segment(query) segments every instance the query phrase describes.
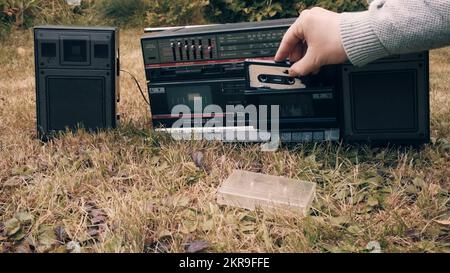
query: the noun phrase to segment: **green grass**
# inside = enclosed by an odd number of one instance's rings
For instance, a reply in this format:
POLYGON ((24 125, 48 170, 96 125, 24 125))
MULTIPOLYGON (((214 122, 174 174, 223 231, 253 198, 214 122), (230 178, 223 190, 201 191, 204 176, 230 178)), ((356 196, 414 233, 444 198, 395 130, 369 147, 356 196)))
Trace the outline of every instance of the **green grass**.
MULTIPOLYGON (((92 135, 82 132, 67 135, 45 145, 35 139, 35 108, 34 69, 31 32, 15 32, 11 41, 2 43, 0 50, 0 207, 0 252, 66 252, 68 241, 79 242, 82 252, 184 252, 187 243, 199 240, 209 242, 208 252, 365 252, 368 242, 377 241, 384 252, 450 252, 450 141, 450 47, 431 52, 431 94, 433 143, 420 149, 339 145, 339 143, 307 144, 289 148, 285 147, 274 153, 261 152, 258 145, 237 145, 207 142, 177 142, 151 131, 149 112, 133 83, 125 74, 122 78, 122 101, 119 107, 124 117, 118 130, 92 135), (218 206, 215 199, 217 188, 233 169, 242 169, 318 182, 318 193, 309 217, 302 218, 294 214, 276 214, 260 211, 254 212, 218 206), (191 155, 199 150, 205 154, 204 169, 196 168, 191 155)), ((121 49, 123 67, 138 75, 141 83, 145 81, 139 45, 139 31, 127 31, 123 33, 121 49)))

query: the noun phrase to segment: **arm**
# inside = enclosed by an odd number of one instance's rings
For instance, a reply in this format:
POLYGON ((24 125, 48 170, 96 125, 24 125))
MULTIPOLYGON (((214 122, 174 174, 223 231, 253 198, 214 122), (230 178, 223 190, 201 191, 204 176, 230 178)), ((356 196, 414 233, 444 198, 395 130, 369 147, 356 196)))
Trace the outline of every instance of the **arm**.
POLYGON ((315 8, 303 11, 296 22, 290 27, 283 39, 275 57, 275 61, 283 61, 288 57, 293 64, 290 70, 291 75, 306 75, 318 71, 322 65, 337 64, 350 60, 354 65, 361 66, 375 60, 389 55, 413 52, 450 45, 450 0, 376 0, 371 3, 368 11, 338 14, 321 8, 315 8))
POLYGON ((436 48, 448 45, 450 44, 450 0, 376 0, 371 3, 368 11, 341 14, 340 26, 341 30, 341 38, 346 53, 351 62, 355 65, 362 66, 372 61, 389 55, 407 53, 436 48))

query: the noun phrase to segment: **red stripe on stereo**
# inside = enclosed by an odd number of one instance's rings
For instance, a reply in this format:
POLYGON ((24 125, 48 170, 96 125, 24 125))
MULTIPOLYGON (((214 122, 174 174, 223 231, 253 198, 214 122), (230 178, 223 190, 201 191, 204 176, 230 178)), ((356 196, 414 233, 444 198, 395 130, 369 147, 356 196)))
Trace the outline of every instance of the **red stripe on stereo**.
MULTIPOLYGON (((157 68, 178 67, 182 66, 203 65, 210 65, 219 64, 236 63, 243 62, 249 58, 240 58, 238 59, 214 60, 204 60, 200 61, 184 62, 169 63, 161 64, 151 64, 144 66, 147 68, 157 68)), ((251 58, 251 60, 272 60, 275 58, 271 57, 263 57, 259 58, 251 58)))

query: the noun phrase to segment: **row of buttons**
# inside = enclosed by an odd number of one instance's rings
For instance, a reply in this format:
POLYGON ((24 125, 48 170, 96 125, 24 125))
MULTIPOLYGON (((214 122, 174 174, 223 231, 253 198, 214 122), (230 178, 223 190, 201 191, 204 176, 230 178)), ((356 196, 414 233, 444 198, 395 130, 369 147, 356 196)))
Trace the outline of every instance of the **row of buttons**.
POLYGON ((301 142, 324 141, 338 141, 340 136, 340 132, 339 129, 332 129, 330 130, 310 132, 283 132, 280 134, 280 138, 282 142, 301 142))

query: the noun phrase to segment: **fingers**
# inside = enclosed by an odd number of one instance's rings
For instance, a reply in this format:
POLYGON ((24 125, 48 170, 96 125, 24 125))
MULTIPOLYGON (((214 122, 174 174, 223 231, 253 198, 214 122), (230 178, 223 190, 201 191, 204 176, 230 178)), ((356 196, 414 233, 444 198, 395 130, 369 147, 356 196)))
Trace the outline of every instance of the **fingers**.
POLYGON ((317 60, 316 55, 312 49, 308 49, 304 57, 297 62, 291 66, 289 72, 291 76, 305 76, 309 74, 318 72, 319 71, 321 66, 319 62, 317 60))
POLYGON ((296 45, 300 43, 304 38, 304 35, 301 22, 298 18, 297 20, 288 30, 284 36, 282 40, 279 48, 277 53, 275 57, 275 61, 283 61, 290 56, 290 53, 295 49, 296 45))
POLYGON ((295 47, 291 52, 289 56, 289 61, 292 63, 294 63, 301 59, 303 56, 305 51, 303 47, 304 47, 302 43, 297 43, 295 47))

